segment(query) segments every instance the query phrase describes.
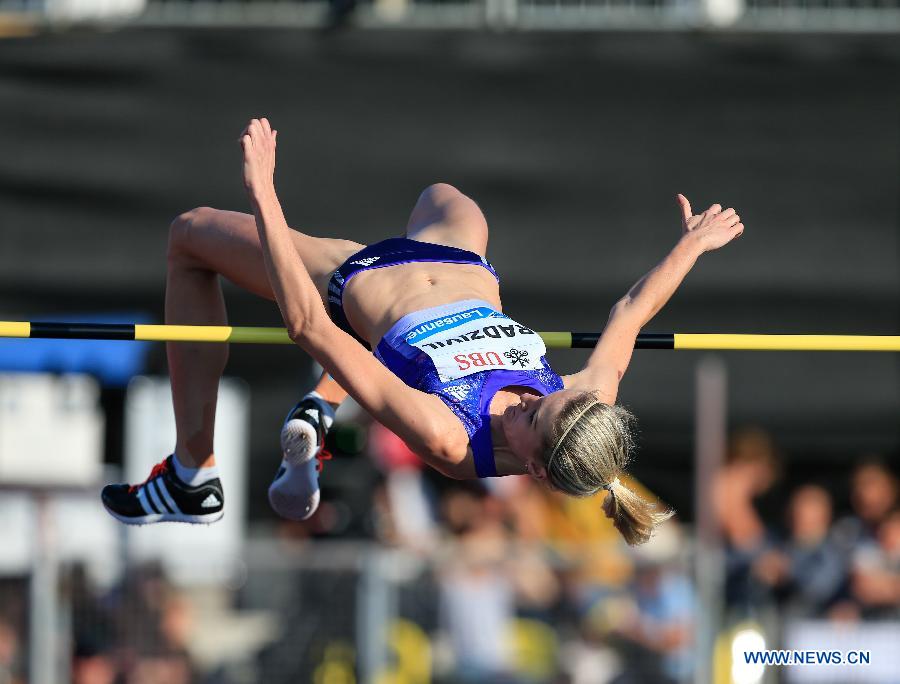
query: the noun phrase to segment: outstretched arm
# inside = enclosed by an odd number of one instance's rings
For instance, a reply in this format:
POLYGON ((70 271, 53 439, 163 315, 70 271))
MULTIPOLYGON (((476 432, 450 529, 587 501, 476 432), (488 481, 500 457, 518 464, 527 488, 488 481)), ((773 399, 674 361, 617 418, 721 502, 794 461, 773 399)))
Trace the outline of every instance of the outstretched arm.
POLYGON ((723 210, 719 204, 715 204, 701 214, 693 215, 688 200, 680 193, 677 198, 682 213, 682 236, 670 253, 630 289, 627 294, 614 305, 599 341, 589 359, 585 369, 567 379, 567 388, 596 390, 604 402, 611 403, 615 401, 618 385, 629 364, 637 335, 643 326, 653 318, 672 296, 702 253, 720 248, 740 235, 744 228, 737 213, 731 208, 723 210))
POLYGON ((256 220, 267 273, 291 339, 316 359, 348 393, 376 419, 398 435, 428 463, 445 474, 453 474, 444 452, 445 436, 453 430, 446 425, 452 416, 437 398, 412 389, 391 373, 355 340, 332 323, 310 276, 294 248, 274 186, 275 153, 277 134, 266 119, 253 119, 240 138, 244 154, 243 177, 256 220))
POLYGON ((252 119, 241 135, 240 140, 243 152, 243 179, 257 225, 266 271, 282 316, 292 339, 310 322, 317 318, 318 310, 322 308, 321 299, 312 280, 293 246, 288 226, 275 190, 274 181, 275 157, 277 142, 277 131, 272 130, 267 119, 252 119))

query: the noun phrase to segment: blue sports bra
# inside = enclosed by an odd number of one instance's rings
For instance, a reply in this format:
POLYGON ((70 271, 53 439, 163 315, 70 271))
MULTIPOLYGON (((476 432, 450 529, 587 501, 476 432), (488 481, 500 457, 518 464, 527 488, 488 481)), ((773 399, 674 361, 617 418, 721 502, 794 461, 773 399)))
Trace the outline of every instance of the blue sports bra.
POLYGON ((546 363, 544 343, 536 332, 516 322, 481 300, 465 300, 411 313, 398 320, 384 336, 375 349, 375 356, 410 387, 438 396, 461 421, 469 437, 477 473, 480 478, 497 476, 491 437, 489 407, 496 392, 509 386, 524 386, 544 395, 564 388, 562 380, 546 363))

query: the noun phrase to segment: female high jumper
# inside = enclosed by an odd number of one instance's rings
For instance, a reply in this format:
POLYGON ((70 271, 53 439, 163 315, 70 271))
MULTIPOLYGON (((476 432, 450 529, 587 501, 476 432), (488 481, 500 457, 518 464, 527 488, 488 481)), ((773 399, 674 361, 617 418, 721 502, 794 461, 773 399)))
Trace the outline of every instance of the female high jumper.
MULTIPOLYGON (((498 275, 485 257, 489 226, 476 203, 448 184, 428 186, 413 209, 404 238, 391 238, 368 246, 345 240, 312 237, 288 228, 274 186, 276 133, 265 118, 252 120, 242 134, 243 178, 254 216, 199 207, 178 217, 170 228, 165 312, 167 324, 227 325, 219 275, 264 298, 276 300, 292 340, 325 368, 318 386, 290 411, 282 429, 283 461, 268 493, 273 508, 288 519, 305 519, 319 504, 318 472, 326 455, 321 448, 336 407, 348 394, 381 423, 401 437, 423 461, 450 478, 467 479, 526 473, 555 489, 578 497, 609 490, 602 507, 629 544, 646 542, 655 525, 672 514, 637 496, 618 479, 632 451, 631 413, 615 403, 619 384, 629 364, 638 332, 663 307, 703 252, 716 250, 743 233, 743 225, 735 211, 717 204, 694 216, 687 199, 678 194, 683 234, 669 254, 614 305, 598 344, 582 371, 561 378, 546 364, 545 346, 538 333, 502 314, 498 275)), ((133 525, 167 521, 210 523, 224 515, 224 500, 212 446, 218 383, 228 356, 227 345, 171 342, 167 347, 177 432, 175 448, 140 485, 108 485, 101 494, 104 505, 117 519, 133 525)))

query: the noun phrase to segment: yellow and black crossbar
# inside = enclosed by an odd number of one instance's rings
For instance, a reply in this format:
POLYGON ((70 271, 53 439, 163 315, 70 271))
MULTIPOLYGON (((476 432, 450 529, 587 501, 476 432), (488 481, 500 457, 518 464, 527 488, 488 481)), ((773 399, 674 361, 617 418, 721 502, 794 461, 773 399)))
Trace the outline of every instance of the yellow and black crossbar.
MULTIPOLYGON (((285 328, 259 327, 207 326, 38 322, 0 322, 0 338, 133 340, 143 341, 278 344, 292 344, 285 328)), ((640 333, 635 344, 635 349, 794 351, 833 351, 900 352, 900 336, 874 335, 786 335, 730 334, 640 333)), ((548 348, 593 348, 600 337, 600 333, 558 332, 539 332, 548 348)))

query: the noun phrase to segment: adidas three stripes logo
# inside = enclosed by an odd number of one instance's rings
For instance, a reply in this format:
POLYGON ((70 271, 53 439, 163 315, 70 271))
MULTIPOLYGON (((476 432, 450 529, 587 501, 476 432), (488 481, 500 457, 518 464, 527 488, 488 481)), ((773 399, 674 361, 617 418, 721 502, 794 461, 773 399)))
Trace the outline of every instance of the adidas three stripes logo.
POLYGON ((168 513, 173 514, 181 514, 181 511, 169 493, 162 478, 158 477, 140 486, 137 496, 139 502, 147 515, 168 513))

